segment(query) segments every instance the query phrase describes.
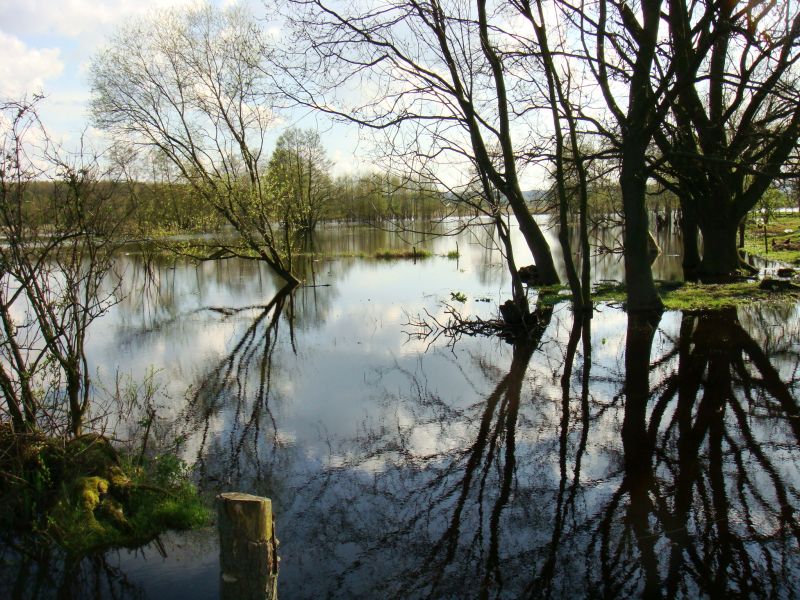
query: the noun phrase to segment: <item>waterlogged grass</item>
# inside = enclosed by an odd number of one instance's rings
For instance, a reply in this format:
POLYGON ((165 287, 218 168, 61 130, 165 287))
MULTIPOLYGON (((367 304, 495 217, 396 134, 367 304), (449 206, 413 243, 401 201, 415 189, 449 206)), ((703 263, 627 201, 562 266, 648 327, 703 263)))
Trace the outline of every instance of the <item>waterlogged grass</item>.
MULTIPOLYGON (((426 249, 414 249, 402 248, 400 249, 379 249, 370 255, 364 252, 350 253, 334 253, 312 254, 310 256, 327 259, 336 258, 372 258, 384 260, 425 259, 435 256, 434 253, 426 249)), ((451 250, 440 256, 453 260, 458 259, 461 253, 457 250, 451 250)), ((296 256, 301 256, 303 253, 297 253, 296 256)))
MULTIPOLYGON (((755 303, 780 303, 800 300, 800 291, 792 289, 777 291, 760 289, 757 281, 744 281, 735 283, 717 284, 675 283, 658 282, 657 286, 666 310, 694 311, 699 310, 710 310, 749 305, 755 303)), ((592 295, 593 301, 598 302, 625 304, 626 299, 625 285, 618 283, 606 283, 597 286, 592 295)), ((550 286, 540 289, 539 301, 546 305, 553 305, 570 298, 568 289, 563 286, 550 286)))
POLYGON ((778 292, 759 289, 758 282, 750 281, 723 284, 705 284, 685 283, 678 286, 669 286, 665 284, 661 286, 661 292, 665 307, 669 310, 689 311, 694 310, 709 310, 748 305, 755 303, 796 301, 800 298, 800 292, 793 290, 787 290, 778 292))
POLYGON ((399 249, 383 249, 377 250, 374 254, 374 258, 379 259, 422 259, 432 257, 433 253, 426 249, 403 248, 399 249))
POLYGON ((0 516, 0 523, 5 531, 20 535, 33 534, 51 539, 68 553, 82 555, 104 548, 141 545, 167 529, 187 529, 205 526, 210 520, 210 512, 192 484, 185 463, 170 455, 146 459, 141 462, 119 453, 102 436, 90 435, 69 441, 37 434, 16 434, 3 427, 0 439, 5 450, 0 461, 4 477, 0 479, 0 494, 5 508, 0 516))

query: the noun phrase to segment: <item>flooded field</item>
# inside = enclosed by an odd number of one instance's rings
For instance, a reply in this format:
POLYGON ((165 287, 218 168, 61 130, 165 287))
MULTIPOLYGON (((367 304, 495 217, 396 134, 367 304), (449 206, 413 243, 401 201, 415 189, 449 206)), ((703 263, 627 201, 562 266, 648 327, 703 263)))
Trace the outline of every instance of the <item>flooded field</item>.
MULTIPOLYGON (((657 323, 630 319, 618 305, 600 305, 590 321, 575 321, 566 303, 537 310, 540 327, 529 342, 511 345, 495 338, 451 337, 435 327, 447 320, 448 305, 466 316, 492 317, 511 291, 503 260, 481 229, 447 237, 394 234, 361 227, 328 225, 314 239, 321 257, 305 264, 307 286, 285 295, 267 269, 254 261, 231 260, 199 263, 169 257, 149 261, 134 253, 119 258, 123 300, 92 326, 88 357, 98 380, 111 387, 119 377, 153 382, 148 402, 98 409, 95 415, 121 441, 143 436, 142 416, 153 413, 150 448, 180 456, 192 469, 204 494, 243 490, 272 498, 280 541, 279 595, 284 598, 359 598, 794 597, 799 586, 800 412, 797 401, 800 358, 800 316, 795 305, 695 313, 666 312, 657 323), (377 250, 401 246, 406 240, 433 253, 428 259, 387 261, 371 258, 377 250)), ((3 548, 0 594, 11 597, 216 598, 219 574, 216 532, 212 529, 165 536, 141 549, 114 551, 73 564, 54 553, 25 557, 3 548)), ((680 279, 679 242, 665 230, 658 240, 663 251, 654 266, 655 278, 680 279)), ((605 252, 595 257, 594 280, 622 280, 621 255, 605 252)), ((615 231, 608 231, 603 245, 614 247, 615 231)), ((521 247, 519 265, 531 262, 521 247)))

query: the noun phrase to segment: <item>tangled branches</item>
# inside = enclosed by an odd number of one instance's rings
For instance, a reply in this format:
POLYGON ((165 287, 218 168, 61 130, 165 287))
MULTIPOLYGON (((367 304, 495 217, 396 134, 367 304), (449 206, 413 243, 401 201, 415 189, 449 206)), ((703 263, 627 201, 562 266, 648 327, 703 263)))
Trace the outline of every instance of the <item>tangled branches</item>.
POLYGON ((465 317, 453 304, 442 302, 445 317, 436 316, 424 308, 424 314, 410 315, 407 312, 403 330, 409 339, 427 341, 426 350, 443 337, 448 346, 453 346, 465 335, 471 337, 479 336, 490 337, 497 336, 509 343, 540 338, 549 321, 552 312, 551 308, 537 308, 534 312, 526 313, 519 319, 496 318, 485 320, 478 317, 465 317))

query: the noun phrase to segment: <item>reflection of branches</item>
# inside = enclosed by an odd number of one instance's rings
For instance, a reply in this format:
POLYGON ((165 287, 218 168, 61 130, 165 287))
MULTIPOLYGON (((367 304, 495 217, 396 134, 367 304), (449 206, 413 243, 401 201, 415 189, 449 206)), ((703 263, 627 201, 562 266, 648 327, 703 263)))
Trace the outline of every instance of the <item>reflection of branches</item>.
POLYGON ((277 442, 278 426, 270 405, 272 390, 273 356, 278 342, 281 316, 288 308, 290 330, 292 329, 291 306, 293 288, 285 287, 277 292, 267 305, 236 308, 206 307, 227 317, 255 310, 259 311, 231 350, 215 367, 208 372, 191 396, 186 411, 190 416, 187 425, 190 429, 202 428, 202 437, 197 459, 202 464, 206 457, 208 436, 213 416, 223 409, 231 410, 229 445, 225 464, 221 471, 229 476, 232 471, 241 469, 241 456, 249 441, 255 448, 261 434, 262 420, 265 415, 273 429, 272 440, 277 442))
MULTIPOLYGON (((591 397, 612 395, 606 376, 589 378, 593 352, 587 323, 573 322, 571 328, 554 328, 564 347, 559 402, 550 402, 540 386, 531 388, 533 402, 525 402, 524 383, 541 372, 557 374, 539 361, 555 344, 516 342, 508 369, 499 369, 481 357, 475 369, 490 384, 479 402, 462 408, 419 383, 410 392, 397 398, 397 423, 365 427, 363 435, 345 445, 332 467, 303 484, 311 499, 302 501, 301 522, 313 522, 308 538, 330 540, 313 550, 328 558, 345 538, 350 549, 340 570, 324 575, 337 581, 335 595, 405 597, 607 597, 781 596, 795 588, 800 530, 794 511, 800 492, 794 469, 798 451, 792 419, 796 389, 773 375, 783 367, 743 329, 732 313, 684 314, 678 338, 659 332, 662 349, 651 359, 658 324, 631 316, 626 341, 624 390, 618 403, 590 402, 591 397), (574 376, 581 340, 583 369, 574 376), (434 450, 425 441, 431 436, 437 440, 434 450)), ((595 360, 603 373, 603 351, 595 360)))
POLYGON ((590 315, 584 315, 582 319, 575 319, 569 336, 561 379, 562 397, 559 443, 559 483, 554 514, 552 534, 547 555, 539 571, 527 590, 529 597, 546 597, 551 595, 553 579, 557 568, 558 552, 569 512, 574 512, 574 503, 580 487, 581 463, 588 439, 589 427, 589 380, 591 368, 591 352, 590 315), (583 338, 583 366, 581 380, 581 434, 575 456, 572 483, 567 491, 568 467, 568 440, 570 432, 571 376, 578 343, 583 338))
POLYGON ((622 435, 626 469, 621 484, 606 507, 600 527, 603 589, 622 591, 654 597, 689 594, 769 596, 780 592, 785 571, 795 569, 800 530, 791 504, 799 498, 795 481, 786 478, 779 465, 787 458, 768 449, 784 436, 790 437, 784 449, 796 450, 796 400, 787 385, 780 381, 766 353, 741 327, 733 310, 684 315, 681 328, 677 385, 661 386, 663 393, 652 409, 648 409, 649 348, 652 341, 652 329, 636 329, 630 317, 626 353, 626 401, 622 435), (756 387, 778 402, 779 410, 770 411, 768 424, 754 428, 757 405, 751 401, 747 409, 740 398, 750 399, 756 387), (621 528, 613 532, 614 515, 624 509, 621 528), (671 412, 663 407, 677 393, 677 403, 671 412), (753 367, 760 378, 748 374, 753 367))
MULTIPOLYGON (((482 356, 477 358, 477 369, 493 387, 479 402, 462 409, 434 393, 411 372, 411 397, 401 399, 402 411, 415 415, 409 426, 384 424, 367 430, 348 448, 346 460, 303 486, 312 496, 301 522, 321 523, 311 535, 316 539, 327 539, 327 522, 335 520, 339 538, 361 542, 361 551, 338 576, 336 595, 359 595, 351 588, 371 565, 379 565, 382 551, 402 540, 410 545, 401 551, 404 558, 392 566, 392 575, 383 577, 369 593, 390 596, 460 597, 473 584, 471 595, 479 593, 486 596, 503 587, 519 588, 518 582, 507 580, 505 558, 505 522, 518 516, 506 512, 519 491, 517 481, 519 467, 517 429, 525 421, 520 410, 529 405, 523 391, 530 360, 541 344, 541 337, 515 343, 510 366, 504 371, 489 365, 482 356), (423 432, 435 430, 448 444, 433 451, 422 450, 415 444, 423 432), (387 465, 385 471, 361 483, 357 477, 341 481, 349 474, 368 467, 376 461, 387 465), (328 505, 330 495, 348 494, 350 498, 328 505), (470 433, 466 438, 458 432, 463 428, 470 433), (317 511, 325 511, 325 518, 320 519, 317 511), (388 513, 381 514, 388 501, 388 513), (346 482, 354 485, 351 494, 346 482), (347 506, 345 513, 336 507, 347 506)), ((537 312, 543 333, 550 318, 550 310, 537 312)), ((323 546, 314 549, 326 553, 336 549, 323 546)))
POLYGON ((71 557, 47 541, 15 540, 4 540, 0 545, 0 596, 13 599, 30 599, 92 597, 129 600, 145 598, 143 591, 130 581, 124 572, 105 555, 101 554, 78 558, 71 557))

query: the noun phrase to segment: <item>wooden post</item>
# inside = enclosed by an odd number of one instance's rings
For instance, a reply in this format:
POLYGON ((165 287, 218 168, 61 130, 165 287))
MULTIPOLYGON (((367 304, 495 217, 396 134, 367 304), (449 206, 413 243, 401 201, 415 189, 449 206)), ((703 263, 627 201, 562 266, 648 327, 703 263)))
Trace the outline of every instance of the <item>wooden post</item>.
POLYGON ((278 568, 277 541, 274 531, 274 523, 270 499, 243 493, 234 492, 217 495, 218 527, 220 542, 221 600, 276 600, 278 568))

